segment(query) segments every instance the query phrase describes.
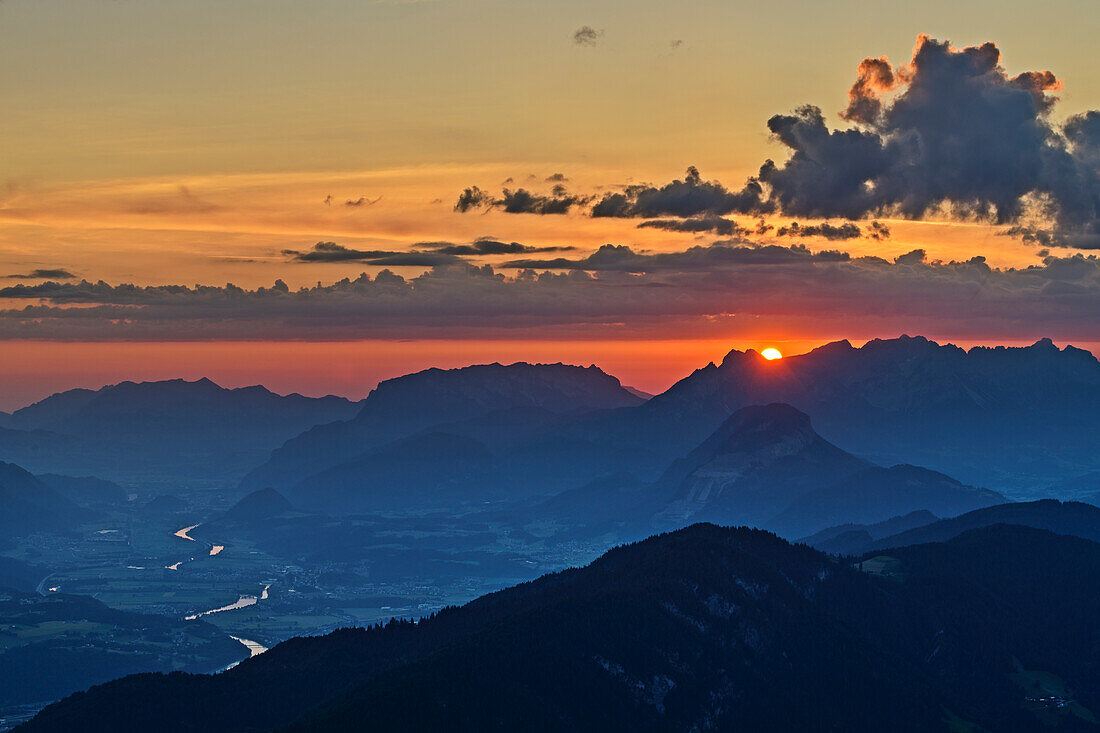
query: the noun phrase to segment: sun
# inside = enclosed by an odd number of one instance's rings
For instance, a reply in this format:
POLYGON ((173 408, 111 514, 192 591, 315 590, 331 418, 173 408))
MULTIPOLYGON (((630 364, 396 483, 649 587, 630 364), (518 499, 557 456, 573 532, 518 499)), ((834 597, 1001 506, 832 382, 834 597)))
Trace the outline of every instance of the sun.
POLYGON ((774 348, 766 348, 760 353, 764 358, 768 360, 774 360, 781 359, 783 356, 780 351, 774 348))

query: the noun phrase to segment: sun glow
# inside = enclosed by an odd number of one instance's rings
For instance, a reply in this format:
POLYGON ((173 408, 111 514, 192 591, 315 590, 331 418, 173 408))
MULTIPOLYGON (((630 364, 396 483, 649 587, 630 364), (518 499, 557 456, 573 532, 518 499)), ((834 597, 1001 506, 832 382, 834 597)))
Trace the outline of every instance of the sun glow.
POLYGON ((781 352, 774 348, 767 348, 762 351, 761 354, 765 359, 770 360, 774 360, 781 359, 783 355, 782 356, 781 352))

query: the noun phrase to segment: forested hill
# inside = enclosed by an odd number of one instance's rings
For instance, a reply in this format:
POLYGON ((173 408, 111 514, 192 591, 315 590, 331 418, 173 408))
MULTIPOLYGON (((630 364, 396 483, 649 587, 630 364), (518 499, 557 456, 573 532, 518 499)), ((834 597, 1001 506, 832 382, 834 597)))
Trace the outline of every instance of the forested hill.
POLYGON ((303 730, 687 730, 691 729, 897 731, 981 729, 998 731, 1095 730, 1092 710, 1100 710, 1100 627, 1100 544, 1028 528, 1001 525, 968 532, 946 543, 912 547, 864 560, 862 571, 802 545, 791 545, 765 531, 698 525, 613 550, 586 568, 567 571, 487 596, 424 621, 294 640, 219 676, 141 675, 110 683, 46 708, 25 730, 303 730), (1056 696, 1062 705, 1033 701, 1056 696))

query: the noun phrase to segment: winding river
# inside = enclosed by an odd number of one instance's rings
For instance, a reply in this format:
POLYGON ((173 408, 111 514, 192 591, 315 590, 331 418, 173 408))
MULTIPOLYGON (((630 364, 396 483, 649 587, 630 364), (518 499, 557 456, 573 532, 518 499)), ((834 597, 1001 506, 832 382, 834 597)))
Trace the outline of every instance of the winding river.
MULTIPOLYGON (((236 602, 216 608, 186 616, 184 620, 195 620, 201 617, 245 608, 256 604, 260 601, 268 599, 271 585, 267 583, 259 596, 251 595, 240 595, 236 602)), ((231 635, 233 639, 245 646, 253 657, 266 652, 267 648, 255 641, 231 635)), ((181 529, 173 533, 175 537, 192 542, 198 542, 189 533, 199 527, 201 522, 181 529)), ((185 563, 192 562, 197 558, 193 556, 187 560, 178 562, 165 566, 168 570, 177 571, 185 563)), ((208 556, 212 557, 219 554, 225 549, 226 545, 211 544, 208 556)), ((235 667, 235 663, 220 671, 226 671, 235 667)))

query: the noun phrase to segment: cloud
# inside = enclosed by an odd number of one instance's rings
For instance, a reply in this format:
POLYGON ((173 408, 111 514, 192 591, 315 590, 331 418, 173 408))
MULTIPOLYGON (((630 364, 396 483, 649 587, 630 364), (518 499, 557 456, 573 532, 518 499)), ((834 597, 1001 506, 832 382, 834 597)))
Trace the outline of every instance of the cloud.
POLYGON ((757 181, 751 178, 740 191, 729 191, 720 182, 704 180, 696 167, 689 167, 684 178, 658 187, 643 184, 628 186, 621 192, 607 194, 594 205, 590 214, 594 217, 635 217, 652 218, 666 216, 685 217, 704 216, 718 216, 734 213, 762 213, 771 209, 762 198, 762 189, 757 181))
POLYGON ((776 265, 812 262, 837 262, 849 260, 850 254, 830 250, 814 253, 802 245, 786 247, 778 245, 732 245, 724 243, 716 243, 709 245, 692 247, 680 252, 645 253, 634 251, 630 246, 605 244, 589 257, 574 259, 561 258, 548 260, 517 260, 504 263, 504 268, 538 268, 595 271, 647 272, 667 271, 686 272, 749 265, 776 265))
POLYGON ((589 46, 596 46, 604 35, 604 31, 595 29, 586 24, 575 31, 572 36, 573 43, 576 45, 589 46))
POLYGON ((504 188, 500 197, 496 198, 476 186, 467 187, 460 195, 454 207, 454 211, 465 212, 480 208, 488 209, 499 208, 506 213, 516 214, 525 213, 547 215, 559 215, 568 213, 572 207, 583 205, 590 200, 586 197, 570 194, 561 184, 554 186, 549 194, 537 194, 523 188, 514 189, 504 188))
POLYGON ((779 227, 776 231, 776 235, 780 237, 818 237, 833 241, 840 241, 861 238, 865 236, 872 239, 881 240, 889 238, 890 234, 889 227, 873 220, 868 226, 866 232, 857 224, 850 222, 839 225, 834 225, 827 222, 816 225, 801 225, 796 221, 789 225, 779 227))
POLYGON ((174 339, 179 340, 414 338, 455 338, 524 333, 538 327, 545 334, 655 337, 705 333, 728 336, 739 324, 777 328, 817 327, 842 320, 849 332, 921 330, 989 338, 1051 333, 1062 338, 1093 338, 1100 313, 1100 259, 1094 256, 1046 257, 1041 264, 1023 268, 994 269, 980 257, 954 262, 931 261, 918 249, 893 260, 811 252, 800 246, 751 248, 713 245, 660 255, 633 252, 628 248, 606 248, 585 263, 593 272, 520 269, 510 278, 488 266, 477 267, 463 263, 441 266, 408 280, 387 270, 327 285, 294 290, 281 283, 253 290, 233 286, 144 286, 82 282, 23 284, 0 288, 0 299, 28 301, 28 306, 0 311, 0 339, 43 338, 66 340, 174 339))
POLYGON ((573 246, 535 246, 527 245, 516 242, 502 242, 489 237, 481 237, 468 244, 458 244, 447 242, 423 242, 412 245, 420 249, 426 249, 438 254, 462 256, 480 256, 531 253, 543 253, 572 251, 577 249, 573 246))
POLYGON ((8 279, 50 279, 57 280, 74 279, 78 276, 65 269, 35 269, 28 273, 12 274, 4 276, 8 279))
POLYGON ((1029 71, 1011 77, 1000 63, 1002 53, 994 43, 960 49, 921 35, 909 64, 895 68, 884 58, 867 58, 860 65, 842 117, 856 124, 854 129, 830 131, 820 110, 809 106, 769 119, 768 128, 791 153, 785 164, 765 163, 758 178, 769 187, 769 197, 785 214, 812 217, 841 216, 854 219, 884 213, 915 219, 942 212, 954 218, 1014 223, 1037 207, 1056 224, 1056 231, 1095 235, 1100 192, 1097 162, 1100 152, 1096 113, 1079 116, 1060 126, 1049 118, 1062 85, 1050 71, 1029 71))
POLYGON ((283 250, 282 254, 297 262, 308 263, 331 263, 354 262, 386 267, 431 267, 450 264, 460 260, 448 254, 432 252, 406 252, 375 250, 359 250, 350 248, 331 242, 318 242, 312 249, 304 252, 295 250, 283 250))
POLYGON ((353 207, 372 206, 380 201, 382 197, 380 196, 373 199, 369 199, 363 196, 362 196, 355 200, 349 199, 344 202, 344 205, 348 207, 353 207))
POLYGON ((638 223, 638 228, 650 228, 668 231, 692 233, 713 233, 720 236, 733 237, 747 234, 751 232, 732 220, 715 216, 705 216, 682 219, 652 219, 638 223))

